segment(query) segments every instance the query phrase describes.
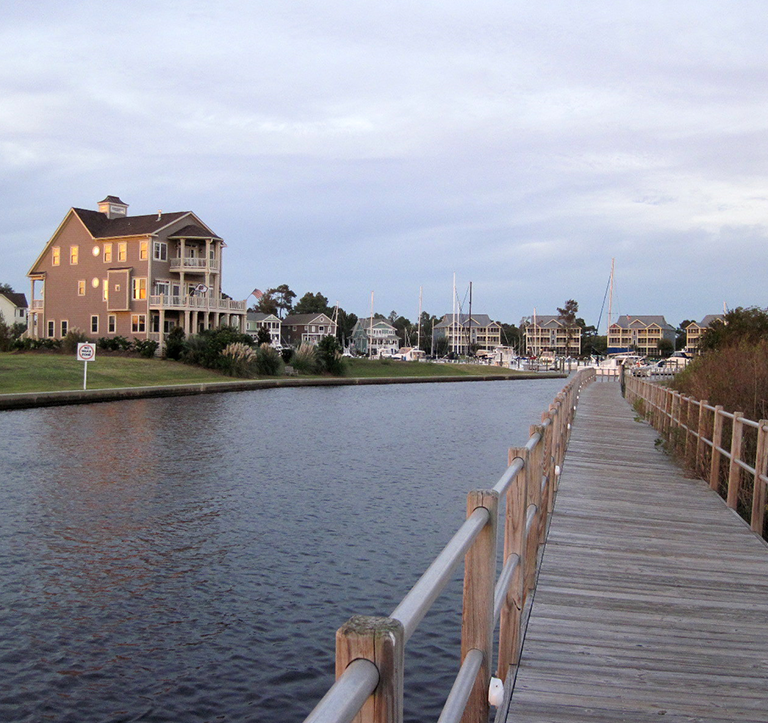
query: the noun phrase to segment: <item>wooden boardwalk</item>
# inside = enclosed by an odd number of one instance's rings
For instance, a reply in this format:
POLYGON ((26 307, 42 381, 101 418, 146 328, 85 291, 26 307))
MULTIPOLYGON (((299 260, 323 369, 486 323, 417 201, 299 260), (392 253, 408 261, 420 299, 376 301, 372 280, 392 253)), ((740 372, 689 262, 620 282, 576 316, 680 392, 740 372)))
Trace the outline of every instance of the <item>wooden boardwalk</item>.
POLYGON ((768 723, 768 549, 704 482, 687 478, 655 444, 656 431, 635 419, 634 411, 621 397, 616 382, 595 382, 582 394, 564 468, 507 721, 513 723, 719 722, 745 721, 768 723))

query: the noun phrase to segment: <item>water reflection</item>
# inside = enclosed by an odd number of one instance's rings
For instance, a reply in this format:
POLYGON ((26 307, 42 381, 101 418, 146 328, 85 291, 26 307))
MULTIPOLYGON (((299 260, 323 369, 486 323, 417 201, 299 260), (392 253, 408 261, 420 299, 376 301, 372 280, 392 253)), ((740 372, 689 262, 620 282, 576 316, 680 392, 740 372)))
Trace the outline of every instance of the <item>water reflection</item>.
MULTIPOLYGON (((527 429, 562 385, 557 379, 533 383, 443 384, 390 387, 291 389, 12 412, 0 415, 0 438, 22 440, 0 449, 5 505, 0 515, 1 626, 7 633, 0 642, 0 670, 9 692, 0 698, 0 719, 7 721, 70 720, 301 721, 332 680, 334 631, 351 614, 388 614, 461 522, 467 489, 494 483, 505 466, 506 446, 524 441, 527 429)), ((449 677, 456 674, 460 583, 432 611, 408 648, 408 721, 437 717, 449 677), (429 699, 419 692, 425 685, 437 693, 429 699)))

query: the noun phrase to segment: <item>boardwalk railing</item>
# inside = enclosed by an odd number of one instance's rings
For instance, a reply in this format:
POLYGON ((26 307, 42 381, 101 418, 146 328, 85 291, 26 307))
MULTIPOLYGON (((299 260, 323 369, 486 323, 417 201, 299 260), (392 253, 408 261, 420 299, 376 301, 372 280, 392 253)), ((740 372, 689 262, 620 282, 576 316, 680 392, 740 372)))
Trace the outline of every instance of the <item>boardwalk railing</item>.
POLYGON ((580 391, 595 378, 594 368, 578 371, 542 416, 541 424, 532 426, 526 446, 509 450, 508 469, 492 489, 469 492, 466 521, 389 617, 354 616, 336 632, 336 681, 304 722, 310 723, 401 723, 403 717, 404 647, 463 559, 464 571, 461 666, 438 723, 487 723, 489 712, 489 690, 492 675, 494 631, 499 623, 499 645, 496 674, 510 690, 513 668, 518 664, 524 623, 525 603, 534 587, 539 546, 544 541, 553 504, 557 478, 561 468, 580 391), (502 571, 496 580, 497 540, 496 530, 500 507, 505 508, 502 571))
POLYGON ((711 488, 721 494, 729 507, 739 512, 749 522, 753 531, 765 537, 766 495, 768 456, 768 420, 755 421, 745 418, 742 412, 726 412, 721 405, 712 406, 705 400, 700 401, 649 381, 626 376, 626 397, 662 436, 673 452, 683 457, 688 466, 709 482, 711 488), (751 484, 745 484, 745 473, 751 484))

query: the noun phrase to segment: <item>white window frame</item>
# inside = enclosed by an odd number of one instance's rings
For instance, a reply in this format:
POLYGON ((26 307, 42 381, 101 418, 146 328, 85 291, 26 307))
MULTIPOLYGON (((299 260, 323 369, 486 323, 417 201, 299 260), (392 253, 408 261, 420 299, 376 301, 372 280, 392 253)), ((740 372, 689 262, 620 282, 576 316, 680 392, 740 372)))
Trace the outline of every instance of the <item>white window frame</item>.
POLYGON ((99 331, 99 316, 97 315, 91 315, 91 333, 98 333, 99 331))
POLYGON ((160 261, 164 262, 168 260, 168 246, 166 242, 158 241, 153 241, 153 260, 160 261))
POLYGON ((117 326, 117 318, 115 314, 108 314, 108 333, 115 333, 117 326))

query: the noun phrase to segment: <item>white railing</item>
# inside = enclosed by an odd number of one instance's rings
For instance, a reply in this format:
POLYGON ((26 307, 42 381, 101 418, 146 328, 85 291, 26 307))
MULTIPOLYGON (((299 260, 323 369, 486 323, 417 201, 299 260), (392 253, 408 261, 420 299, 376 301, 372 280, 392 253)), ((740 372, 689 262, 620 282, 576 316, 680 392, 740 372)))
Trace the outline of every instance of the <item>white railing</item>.
POLYGON ((170 265, 171 270, 214 271, 218 271, 218 262, 215 260, 211 260, 204 258, 188 258, 190 257, 180 258, 171 258, 170 265))
POLYGON ((489 694, 493 665, 494 631, 499 624, 496 676, 503 680, 507 697, 519 660, 530 595, 535 587, 539 547, 545 541, 558 476, 561 468, 580 391, 596 378, 593 368, 578 371, 542 416, 542 424, 533 426, 526 446, 509 450, 507 471, 491 490, 475 490, 468 494, 466 520, 441 552, 389 617, 354 616, 336 634, 336 662, 337 680, 306 719, 306 723, 403 723, 404 647, 410 637, 451 578, 458 565, 464 560, 464 579, 461 666, 438 723, 487 723, 490 710, 489 694), (496 579, 497 523, 504 524, 502 572, 496 579), (504 518, 499 520, 500 509, 505 509, 504 518))
POLYGON ((205 296, 182 296, 160 295, 150 295, 150 307, 155 308, 193 310, 224 311, 235 311, 244 312, 246 308, 246 302, 220 298, 218 299, 205 296))

